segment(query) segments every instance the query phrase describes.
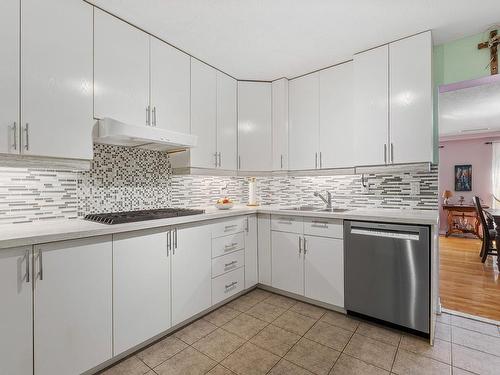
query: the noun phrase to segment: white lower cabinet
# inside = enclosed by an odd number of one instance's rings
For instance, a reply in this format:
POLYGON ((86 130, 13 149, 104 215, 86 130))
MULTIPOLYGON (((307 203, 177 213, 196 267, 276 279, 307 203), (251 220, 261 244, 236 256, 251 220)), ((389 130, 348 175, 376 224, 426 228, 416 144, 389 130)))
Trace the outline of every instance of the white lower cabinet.
POLYGON ((257 230, 257 215, 252 215, 246 217, 247 223, 245 234, 245 288, 250 288, 258 283, 258 252, 257 237, 258 239, 257 230))
POLYGON ((272 284, 271 275, 272 271, 271 248, 271 215, 267 214, 257 214, 258 230, 258 280, 260 284, 271 286, 272 284))
POLYGON ((292 233, 273 231, 271 240, 272 242, 272 287, 297 294, 304 295, 304 285, 303 281, 304 273, 304 257, 302 252, 299 252, 299 240, 302 241, 301 236, 296 233, 292 233))
POLYGON ((244 283, 245 273, 243 267, 230 272, 229 272, 217 277, 212 280, 212 304, 216 304, 228 298, 237 293, 241 292, 244 288, 244 283))
POLYGON ((32 332, 32 273, 30 268, 31 256, 31 246, 0 250, 0 294, 1 298, 0 339, 0 375, 33 375, 32 358, 33 349, 32 332))
POLYGON ((343 239, 309 236, 305 235, 304 238, 304 250, 305 254, 304 259, 304 277, 305 297, 331 304, 340 307, 344 307, 344 274, 343 251, 343 239))
MULTIPOLYGON (((271 261, 272 287, 303 296, 321 302, 340 307, 344 307, 344 277, 342 221, 337 219, 290 217, 279 215, 273 215, 271 219, 272 226, 271 235, 271 249, 272 257, 271 261), (296 225, 288 225, 288 219, 296 225)), ((261 232, 259 227, 259 236, 261 232)))
POLYGON ((200 225, 191 227, 180 227, 173 229, 172 268, 172 326, 176 325, 210 307, 211 303, 211 229, 210 225, 200 225))
POLYGON ((169 234, 163 228, 159 229, 118 234, 113 236, 113 318, 114 340, 114 355, 117 355, 171 328, 170 264, 169 234))
POLYGON ((34 307, 34 374, 42 375, 65 374, 69 375, 82 373, 112 358, 112 236, 105 236, 37 245, 34 249, 34 307))

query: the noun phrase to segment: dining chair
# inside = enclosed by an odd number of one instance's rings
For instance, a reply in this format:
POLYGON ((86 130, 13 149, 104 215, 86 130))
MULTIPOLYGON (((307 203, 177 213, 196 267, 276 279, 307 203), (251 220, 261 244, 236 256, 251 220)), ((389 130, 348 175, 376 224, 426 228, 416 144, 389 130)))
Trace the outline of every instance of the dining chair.
POLYGON ((479 197, 475 196, 472 199, 478 216, 481 222, 483 234, 482 244, 480 253, 481 261, 484 263, 489 255, 498 255, 497 247, 496 246, 497 232, 492 216, 486 211, 482 208, 479 197))

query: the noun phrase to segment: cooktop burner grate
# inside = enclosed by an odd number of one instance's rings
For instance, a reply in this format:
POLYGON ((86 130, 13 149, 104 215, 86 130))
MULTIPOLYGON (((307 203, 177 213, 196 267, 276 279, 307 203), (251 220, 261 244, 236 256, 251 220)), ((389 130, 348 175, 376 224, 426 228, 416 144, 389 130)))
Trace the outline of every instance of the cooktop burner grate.
POLYGON ((143 210, 110 213, 94 214, 85 215, 84 219, 105 224, 117 224, 159 219, 201 214, 205 212, 204 210, 179 208, 167 208, 163 209, 143 210))

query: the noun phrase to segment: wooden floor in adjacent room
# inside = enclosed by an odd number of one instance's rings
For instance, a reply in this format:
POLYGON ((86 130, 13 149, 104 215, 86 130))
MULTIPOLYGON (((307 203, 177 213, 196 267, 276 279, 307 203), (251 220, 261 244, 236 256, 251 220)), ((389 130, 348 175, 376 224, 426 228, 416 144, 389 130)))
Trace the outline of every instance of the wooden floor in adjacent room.
POLYGON ((480 261, 479 253, 481 245, 481 240, 453 237, 446 238, 441 235, 440 240, 440 289, 441 301, 443 308, 454 310, 500 321, 500 284, 499 271, 495 257, 489 256, 484 264, 480 261))

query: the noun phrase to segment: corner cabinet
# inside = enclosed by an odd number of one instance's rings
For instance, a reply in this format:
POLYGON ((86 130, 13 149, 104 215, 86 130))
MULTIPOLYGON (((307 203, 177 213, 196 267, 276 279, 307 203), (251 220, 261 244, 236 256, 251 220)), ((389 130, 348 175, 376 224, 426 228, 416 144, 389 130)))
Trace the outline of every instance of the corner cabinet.
POLYGON ((237 81, 229 76, 218 71, 217 74, 217 125, 216 129, 217 141, 217 167, 226 170, 237 170, 237 81))
POLYGON ((33 269, 34 287, 34 373, 38 375, 69 374, 80 374, 112 358, 112 319, 112 236, 105 236, 37 245, 34 248, 34 265, 33 269))
POLYGON ((238 169, 244 171, 271 171, 273 163, 272 148, 272 89, 270 83, 256 82, 246 82, 240 81, 238 84, 238 169))
POLYGON ((289 153, 288 149, 289 107, 289 81, 285 77, 276 81, 272 82, 272 137, 273 143, 272 147, 273 153, 273 164, 272 169, 276 171, 288 169, 288 157, 289 153))
POLYGON ((33 375, 33 334, 32 330, 33 318, 32 298, 33 274, 31 267, 32 250, 31 246, 0 250, 0 295, 2 299, 0 326, 0 374, 33 375))
POLYGON ((355 139, 354 146, 357 151, 356 165, 367 165, 401 164, 434 161, 434 146, 432 86, 432 41, 431 32, 429 31, 354 55, 354 68, 355 82, 354 86, 355 102, 355 118, 354 125, 355 139))

